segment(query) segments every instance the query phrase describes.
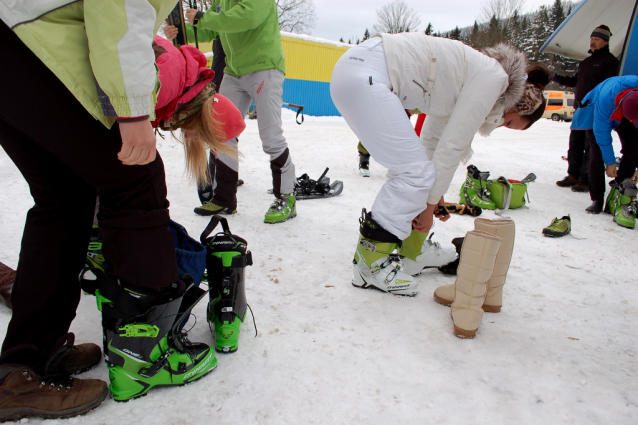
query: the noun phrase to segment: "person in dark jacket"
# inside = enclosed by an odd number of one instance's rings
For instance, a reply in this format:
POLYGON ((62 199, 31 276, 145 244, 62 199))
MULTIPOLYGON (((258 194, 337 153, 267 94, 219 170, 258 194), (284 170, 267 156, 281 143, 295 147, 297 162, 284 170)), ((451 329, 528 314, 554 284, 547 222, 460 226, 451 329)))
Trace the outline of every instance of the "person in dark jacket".
MULTIPOLYGON (((619 61, 609 50, 608 43, 612 34, 608 26, 602 25, 594 29, 590 37, 590 50, 591 56, 582 61, 579 65, 577 73, 571 77, 556 74, 553 81, 568 87, 575 87, 575 100, 574 107, 577 111, 584 97, 596 86, 607 79, 616 75, 618 69, 619 61)), ((576 129, 572 126, 570 136, 568 154, 568 176, 555 183, 561 187, 571 187, 573 192, 589 192, 588 176, 589 172, 589 148, 591 144, 596 144, 596 140, 587 140, 587 131, 576 129)))

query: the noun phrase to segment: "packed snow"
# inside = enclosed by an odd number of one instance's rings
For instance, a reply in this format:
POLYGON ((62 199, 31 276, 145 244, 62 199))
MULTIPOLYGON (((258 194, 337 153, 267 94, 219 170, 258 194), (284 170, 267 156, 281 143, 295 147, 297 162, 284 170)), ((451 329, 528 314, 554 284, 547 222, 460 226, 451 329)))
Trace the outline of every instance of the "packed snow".
MULTIPOLYGON (((372 159, 370 179, 359 176, 355 136, 341 117, 307 117, 303 125, 296 125, 294 112, 283 109, 284 128, 298 175, 305 173, 316 180, 327 166, 330 179, 344 181, 344 193, 332 199, 298 201, 298 217, 274 226, 262 222, 272 198, 269 162, 262 150, 255 120, 247 120, 247 128, 239 142, 244 157, 239 172, 246 184, 238 189, 238 214, 228 217, 232 232, 247 239, 255 263, 246 272, 247 295, 258 327, 257 337, 250 314, 243 325, 238 352, 218 355, 218 368, 200 380, 182 388, 157 388, 141 399, 119 404, 109 399, 87 415, 63 421, 70 424, 445 424, 638 424, 638 338, 632 327, 638 321, 636 267, 637 231, 616 226, 609 215, 587 215, 584 210, 590 203, 589 195, 554 185, 566 175, 569 123, 542 120, 524 133, 500 128, 487 139, 476 135, 471 163, 492 176, 520 179, 533 171, 539 178, 529 186, 529 207, 508 212, 517 225, 515 249, 504 292, 504 304, 501 314, 486 313, 475 340, 455 338, 449 308, 436 303, 431 295, 436 287, 455 281, 432 268, 417 277, 421 291, 412 299, 351 286, 353 252, 358 238, 358 219, 364 206, 369 209, 385 179, 386 170, 372 159), (549 239, 540 233, 554 218, 572 214, 573 235, 549 239)), ((3 189, 0 213, 0 260, 13 268, 17 265, 25 214, 33 203, 24 179, 0 148, 0 185, 3 189)), ((194 185, 184 176, 183 147, 169 136, 157 143, 166 166, 172 217, 197 238, 210 219, 192 213, 199 202, 194 185)), ((84 295, 71 329, 79 342, 101 342, 100 316, 92 296, 84 295)), ((436 222, 434 240, 445 244, 473 229, 473 217, 454 215, 447 223, 436 222)), ((197 321, 190 333, 191 340, 212 343, 203 301, 194 310, 197 321)), ((460 165, 445 199, 456 202, 466 168, 460 165)), ((107 367, 102 364, 82 376, 108 380, 107 367)), ((0 332, 4 333, 12 312, 0 304, 0 332)), ((498 218, 492 211, 485 211, 481 218, 498 218)), ((46 285, 47 273, 42 269, 42 284, 46 285)), ((41 423, 38 418, 22 422, 41 423)))

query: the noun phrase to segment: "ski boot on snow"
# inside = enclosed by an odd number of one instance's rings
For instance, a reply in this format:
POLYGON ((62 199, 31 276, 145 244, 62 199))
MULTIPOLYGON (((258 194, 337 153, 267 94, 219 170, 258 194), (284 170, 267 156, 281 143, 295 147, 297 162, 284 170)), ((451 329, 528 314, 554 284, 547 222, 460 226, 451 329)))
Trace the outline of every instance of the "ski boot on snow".
POLYGON ((613 219, 618 225, 629 228, 635 228, 636 224, 637 202, 636 198, 638 193, 638 188, 632 183, 630 179, 624 179, 621 183, 614 180, 610 182, 611 190, 605 203, 605 212, 613 214, 613 219))
POLYGON ((411 276, 403 271, 403 263, 399 254, 394 253, 395 249, 399 248, 401 241, 394 235, 384 229, 373 220, 370 213, 363 209, 360 221, 360 234, 358 243, 355 253, 352 285, 363 288, 375 288, 385 292, 400 295, 415 296, 418 291, 418 285, 411 276))
POLYGON ((265 223, 274 224, 284 222, 297 216, 296 207, 296 194, 284 194, 276 198, 265 215, 264 221, 265 223))
POLYGON ((338 180, 331 184, 329 179, 326 175, 329 169, 327 166, 323 173, 318 180, 311 180, 307 174, 303 174, 302 176, 297 178, 296 197, 297 200, 312 199, 317 199, 333 197, 339 195, 343 190, 343 182, 338 180))
POLYGON ((252 256, 244 239, 231 233, 226 219, 215 215, 202 234, 200 240, 207 250, 207 274, 210 291, 207 318, 210 327, 215 339, 215 348, 218 352, 231 353, 237 351, 241 324, 246 319, 247 305, 245 289, 245 267, 252 265, 252 256), (209 236, 216 226, 221 221, 223 232, 210 237, 209 236))
POLYGON ((97 225, 93 225, 89 244, 87 252, 87 257, 85 263, 85 267, 92 267, 97 268, 103 271, 107 270, 108 267, 105 259, 102 253, 102 238, 99 232, 99 228, 97 225))
POLYGON ((162 386, 180 386, 194 381, 204 376, 216 367, 217 363, 214 351, 208 344, 190 342, 186 333, 178 327, 207 292, 193 285, 191 275, 184 275, 182 279, 159 292, 142 290, 113 279, 98 269, 86 267, 80 275, 80 283, 84 291, 96 296, 98 310, 102 311, 102 321, 104 341, 103 351, 109 372, 110 386, 115 401, 126 401, 143 396, 152 388, 162 386))
POLYGON ((468 171, 466 179, 460 190, 460 204, 467 204, 473 207, 478 207, 482 209, 495 209, 496 207, 495 203, 490 200, 490 193, 487 189, 487 180, 490 174, 489 172, 480 172, 477 167, 473 165, 469 165, 467 168, 468 171))
POLYGON ((427 268, 437 268, 448 264, 457 259, 457 253, 453 245, 447 246, 442 246, 437 242, 432 241, 433 232, 428 239, 428 233, 422 233, 413 229, 409 237, 405 239, 399 252, 402 258, 403 264, 403 271, 408 274, 414 276, 420 273, 427 268))

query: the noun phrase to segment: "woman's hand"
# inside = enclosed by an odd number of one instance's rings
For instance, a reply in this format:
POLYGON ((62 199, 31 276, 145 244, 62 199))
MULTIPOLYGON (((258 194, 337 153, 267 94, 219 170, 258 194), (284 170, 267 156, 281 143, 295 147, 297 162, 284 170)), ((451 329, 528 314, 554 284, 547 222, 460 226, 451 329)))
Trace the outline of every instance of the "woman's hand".
POLYGON ((191 24, 192 25, 194 21, 195 16, 197 12, 197 9, 187 9, 186 13, 185 14, 187 22, 191 24))
POLYGON ((414 229, 422 233, 428 233, 432 227, 434 214, 438 208, 438 204, 427 204, 427 208, 415 218, 412 222, 414 229))
POLYGON ((612 164, 610 165, 606 165, 606 173, 607 177, 614 178, 618 177, 617 176, 617 171, 616 164, 612 164))
POLYGON ((122 148, 118 155, 118 159, 125 165, 145 165, 155 160, 156 154, 156 139, 149 119, 141 121, 129 122, 120 122, 119 125, 122 141, 122 148))
POLYGON ((178 31, 177 27, 176 27, 172 25, 166 25, 163 29, 165 35, 168 40, 172 40, 176 38, 178 31))

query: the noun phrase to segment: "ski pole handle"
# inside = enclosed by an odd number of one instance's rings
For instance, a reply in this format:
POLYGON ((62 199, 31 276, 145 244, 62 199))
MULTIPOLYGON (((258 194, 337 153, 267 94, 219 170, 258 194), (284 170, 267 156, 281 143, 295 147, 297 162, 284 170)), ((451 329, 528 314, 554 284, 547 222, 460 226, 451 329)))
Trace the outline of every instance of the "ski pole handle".
POLYGON ((301 105, 297 105, 290 103, 285 103, 284 101, 283 106, 294 108, 297 108, 296 122, 300 125, 304 122, 304 118, 303 111, 305 107, 306 106, 301 105), (301 113, 301 121, 299 121, 299 116, 301 113))

